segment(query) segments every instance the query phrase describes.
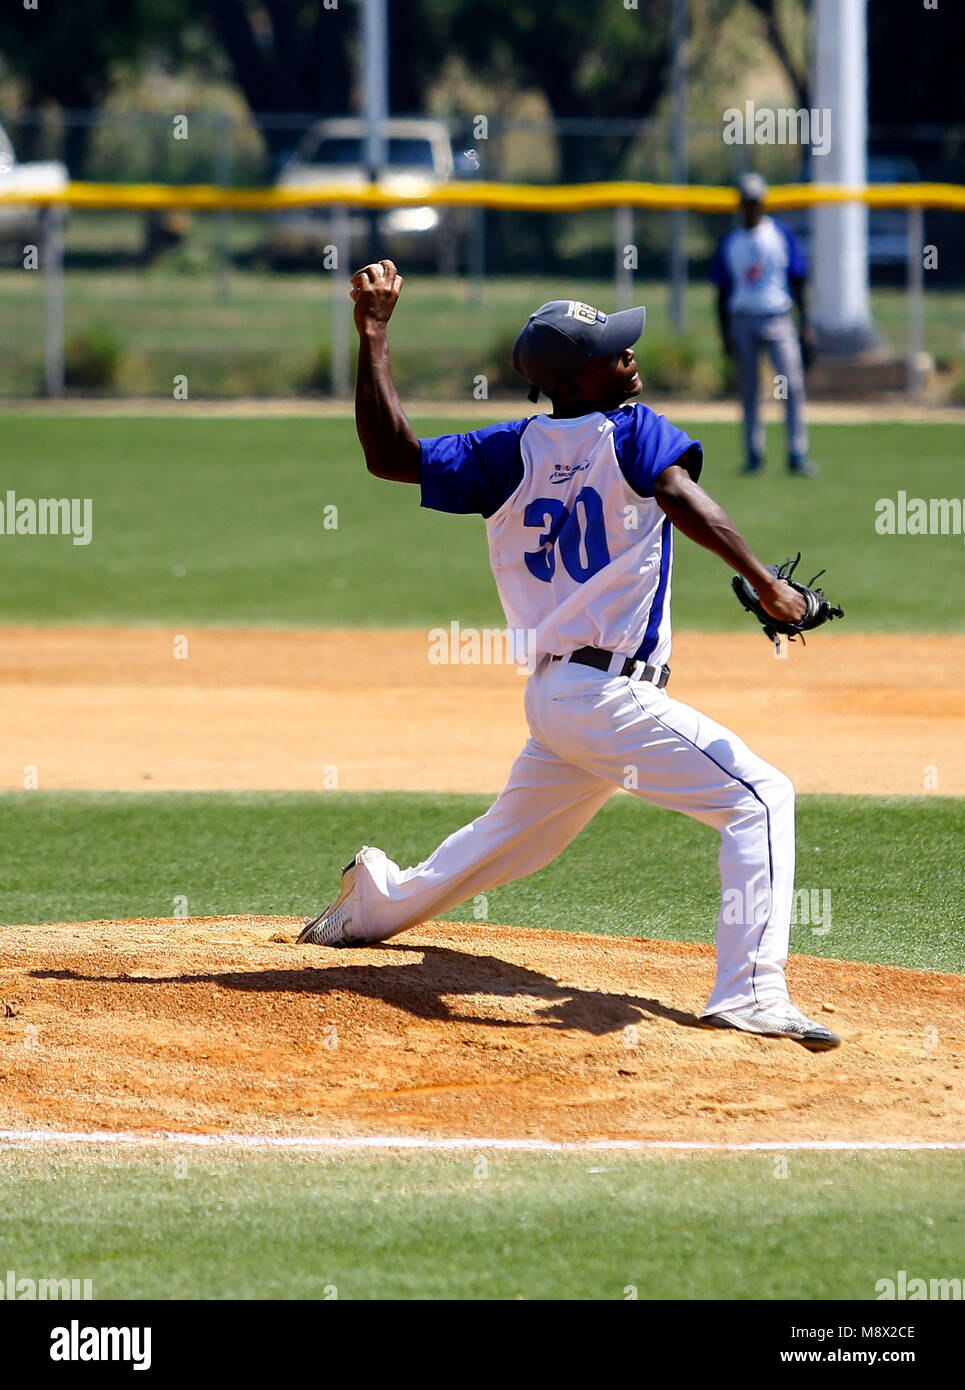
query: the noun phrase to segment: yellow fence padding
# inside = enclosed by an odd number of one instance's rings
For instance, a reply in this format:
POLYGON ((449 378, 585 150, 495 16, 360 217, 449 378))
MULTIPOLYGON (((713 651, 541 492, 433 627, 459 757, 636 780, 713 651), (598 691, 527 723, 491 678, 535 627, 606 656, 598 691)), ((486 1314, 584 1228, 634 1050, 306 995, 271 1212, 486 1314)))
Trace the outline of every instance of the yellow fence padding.
MULTIPOLYGON (((325 184, 295 188, 226 189, 211 185, 127 184, 74 182, 50 193, 0 191, 0 202, 105 209, 166 209, 276 211, 315 207, 389 208, 415 205, 462 206, 535 211, 577 211, 611 208, 638 208, 724 212, 735 211, 739 196, 733 188, 718 186, 681 186, 634 182, 611 182, 553 186, 476 182, 455 182, 429 185, 422 191, 401 196, 380 186, 325 184)), ((829 203, 862 202, 874 208, 944 208, 965 211, 965 185, 917 183, 868 186, 854 189, 833 185, 788 185, 771 187, 767 206, 774 211, 829 203)))

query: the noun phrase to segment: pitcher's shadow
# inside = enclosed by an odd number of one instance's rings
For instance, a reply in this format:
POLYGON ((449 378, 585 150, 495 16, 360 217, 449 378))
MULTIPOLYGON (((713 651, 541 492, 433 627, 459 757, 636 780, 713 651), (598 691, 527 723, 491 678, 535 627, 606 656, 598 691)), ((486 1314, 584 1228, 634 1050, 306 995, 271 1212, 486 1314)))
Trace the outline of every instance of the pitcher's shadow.
MULTIPOLYGON (((449 947, 382 943, 378 953, 421 954, 421 961, 376 966, 337 963, 322 969, 307 966, 296 969, 187 974, 160 977, 92 975, 70 970, 38 970, 31 973, 34 978, 148 987, 173 984, 210 984, 239 991, 325 994, 346 991, 390 1005, 419 1018, 505 1028, 533 1028, 576 1029, 597 1036, 617 1032, 649 1015, 686 1027, 698 1027, 697 1017, 648 997, 562 985, 547 974, 488 955, 464 954, 449 947), (481 994, 504 998, 526 996, 538 1001, 536 1019, 520 1020, 453 1011, 445 997, 481 994)), ((352 953, 340 952, 340 960, 352 953)))

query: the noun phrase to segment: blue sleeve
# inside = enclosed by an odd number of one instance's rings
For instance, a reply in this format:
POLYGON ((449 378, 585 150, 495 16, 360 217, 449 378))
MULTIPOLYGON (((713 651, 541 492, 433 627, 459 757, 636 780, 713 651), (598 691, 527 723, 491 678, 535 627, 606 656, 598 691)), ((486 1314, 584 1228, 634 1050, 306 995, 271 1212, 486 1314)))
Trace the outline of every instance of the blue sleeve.
POLYGON ((696 481, 702 470, 702 446, 662 416, 640 403, 620 411, 615 418, 614 444, 619 465, 626 479, 638 494, 645 497, 652 497, 654 480, 668 467, 676 463, 682 463, 696 481))
POLYGON ((419 440, 421 451, 421 503, 423 507, 458 514, 479 513, 486 517, 496 512, 518 486, 523 476, 520 437, 529 419, 491 426, 478 431, 419 440))
POLYGON ((778 226, 786 242, 788 251, 788 261, 787 272, 789 279, 805 279, 809 271, 807 259, 799 239, 793 229, 783 222, 779 222, 778 226))
POLYGON ((710 280, 720 288, 729 292, 733 286, 733 280, 726 260, 725 249, 728 238, 724 236, 718 244, 710 269, 710 280))

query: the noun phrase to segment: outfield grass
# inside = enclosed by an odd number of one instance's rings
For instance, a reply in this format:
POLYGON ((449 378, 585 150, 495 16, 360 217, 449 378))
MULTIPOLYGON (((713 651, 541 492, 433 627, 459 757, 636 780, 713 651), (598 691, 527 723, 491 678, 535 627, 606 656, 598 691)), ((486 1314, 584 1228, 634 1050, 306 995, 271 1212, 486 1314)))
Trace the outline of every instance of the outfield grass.
POLYGON ((18 1276, 91 1278, 96 1299, 186 1298, 491 1299, 874 1299, 876 1281, 903 1270, 922 1277, 960 1277, 965 1228, 965 1165, 957 1154, 854 1155, 800 1154, 702 1158, 675 1162, 604 1155, 565 1157, 466 1154, 457 1158, 212 1157, 187 1150, 154 1150, 136 1158, 100 1154, 8 1153, 0 1164, 0 1236, 7 1264, 18 1276))
MULTIPOLYGON (((482 797, 407 793, 357 794, 77 793, 32 791, 0 795, 0 876, 3 920, 8 923, 171 916, 178 896, 186 897, 189 915, 311 914, 333 895, 342 865, 362 842, 378 844, 402 864, 418 863, 450 832, 480 814, 489 803, 482 797)), ((965 819, 962 801, 950 798, 893 798, 801 797, 799 817, 797 886, 809 892, 807 915, 801 906, 790 938, 793 952, 965 973, 965 946, 961 933, 960 848, 965 819)), ((488 893, 485 920, 532 927, 711 942, 719 903, 715 833, 692 821, 617 795, 560 858, 536 875, 488 893)), ((451 920, 474 920, 475 905, 468 902, 445 914, 451 920)))
MULTIPOLYGON (((173 376, 185 373, 195 396, 286 395, 303 388, 318 354, 327 363, 331 338, 332 284, 328 273, 277 274, 236 268, 229 274, 227 299, 221 295, 215 274, 192 271, 188 252, 148 270, 68 268, 65 306, 67 338, 106 326, 123 351, 114 389, 119 393, 171 397, 173 376)), ((566 296, 614 308, 614 281, 567 277, 489 277, 478 298, 461 279, 408 274, 403 304, 392 326, 397 376, 402 390, 440 398, 471 399, 476 374, 485 373, 492 386, 512 387, 518 381, 509 365, 509 347, 523 321, 540 303, 566 296)), ((687 291, 687 334, 682 341, 671 335, 667 281, 635 280, 634 301, 648 306, 648 327, 639 352, 659 372, 681 354, 695 363, 683 388, 697 394, 720 391, 723 370, 712 285, 694 275, 687 291)), ((37 395, 43 378, 44 278, 15 267, 0 270, 0 394, 37 395)), ((949 287, 926 292, 924 347, 944 362, 961 362, 964 293, 949 287)), ((904 287, 875 286, 871 293, 872 312, 885 337, 900 354, 906 344, 908 299, 904 287)), ((346 296, 340 300, 347 321, 350 307, 346 296)))
MULTIPOLYGON (((4 452, 0 497, 91 497, 93 504, 93 541, 76 547, 67 538, 0 536, 0 608, 7 623, 57 622, 195 624, 381 625, 502 624, 480 519, 430 514, 419 507, 417 489, 378 481, 366 474, 350 420, 75 419, 3 417, 4 452), (337 529, 324 525, 327 506, 337 507, 337 529)), ((812 447, 823 473, 813 482, 788 477, 782 469, 783 431, 771 430, 772 472, 758 480, 737 477, 740 451, 737 429, 719 424, 691 428, 706 448, 705 485, 722 501, 763 559, 779 560, 801 547, 804 578, 825 565, 829 592, 846 608, 847 631, 946 631, 962 629, 961 585, 935 580, 961 572, 962 536, 879 536, 874 530, 876 500, 904 490, 915 496, 961 497, 960 432, 954 425, 815 426, 812 447)), ((716 558, 680 537, 674 584, 675 621, 684 628, 752 630, 729 590, 728 573, 716 558)), ((466 421, 417 420, 424 435, 466 429, 466 421)))

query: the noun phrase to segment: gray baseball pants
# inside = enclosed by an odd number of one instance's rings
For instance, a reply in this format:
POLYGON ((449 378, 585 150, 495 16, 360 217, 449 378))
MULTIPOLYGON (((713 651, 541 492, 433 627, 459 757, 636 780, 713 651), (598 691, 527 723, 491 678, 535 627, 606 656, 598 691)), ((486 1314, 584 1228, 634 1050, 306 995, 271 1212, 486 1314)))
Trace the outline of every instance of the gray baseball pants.
POLYGON ((804 371, 797 332, 791 314, 758 314, 737 312, 731 319, 743 413, 745 446, 748 459, 762 457, 765 443, 765 427, 759 411, 759 357, 762 347, 768 351, 775 375, 783 380, 774 384, 777 399, 785 398, 788 455, 795 459, 807 458, 808 438, 804 409, 805 405, 804 371))

